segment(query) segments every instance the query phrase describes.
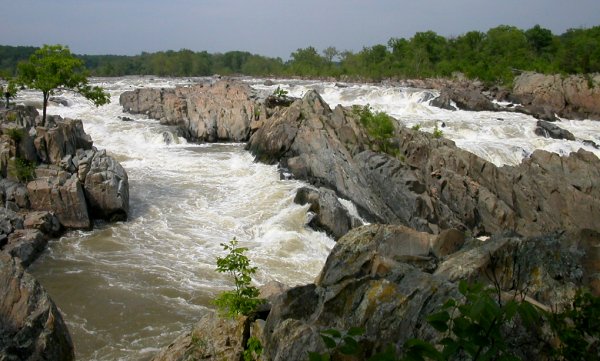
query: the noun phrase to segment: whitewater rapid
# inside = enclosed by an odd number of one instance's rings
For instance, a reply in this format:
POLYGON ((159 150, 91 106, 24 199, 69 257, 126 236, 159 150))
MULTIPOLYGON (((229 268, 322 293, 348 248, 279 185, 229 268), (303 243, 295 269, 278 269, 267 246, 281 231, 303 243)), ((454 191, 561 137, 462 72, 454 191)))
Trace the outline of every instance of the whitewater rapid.
MULTIPOLYGON (((179 137, 174 129, 142 116, 123 113, 118 103, 119 95, 124 91, 142 87, 172 87, 210 79, 179 79, 144 77, 110 79, 95 79, 93 83, 104 87, 111 93, 111 104, 97 108, 85 100, 68 93, 57 94, 68 101, 69 106, 51 106, 47 113, 82 119, 86 132, 92 136, 96 148, 105 149, 119 160, 129 175, 131 212, 129 221, 115 224, 98 223, 93 231, 70 232, 60 239, 51 242, 47 251, 30 269, 47 289, 62 311, 73 337, 78 360, 148 360, 159 348, 168 344, 207 310, 216 294, 233 286, 228 278, 215 272, 215 259, 225 254, 219 244, 235 237, 249 249, 248 255, 258 267, 257 284, 275 280, 291 285, 313 282, 334 243, 330 237, 306 227, 308 216, 307 207, 292 203, 296 190, 306 184, 292 180, 280 180, 277 167, 255 163, 242 144, 191 144, 179 137), (134 121, 120 120, 124 115, 134 121)), ((534 135, 535 119, 517 113, 447 111, 429 106, 428 102, 435 91, 384 86, 351 84, 341 88, 334 83, 276 79, 274 85, 264 85, 263 79, 244 79, 256 89, 269 94, 279 85, 293 96, 301 96, 309 89, 316 89, 330 105, 370 105, 395 117, 405 126, 420 125, 422 130, 431 132, 436 124, 458 145, 499 165, 518 163, 538 147, 565 155, 582 147, 600 156, 600 151, 582 143, 582 138, 600 143, 600 122, 562 120, 559 125, 575 134, 579 141, 558 141, 534 135)), ((39 102, 40 94, 28 91, 19 93, 17 102, 39 102)))

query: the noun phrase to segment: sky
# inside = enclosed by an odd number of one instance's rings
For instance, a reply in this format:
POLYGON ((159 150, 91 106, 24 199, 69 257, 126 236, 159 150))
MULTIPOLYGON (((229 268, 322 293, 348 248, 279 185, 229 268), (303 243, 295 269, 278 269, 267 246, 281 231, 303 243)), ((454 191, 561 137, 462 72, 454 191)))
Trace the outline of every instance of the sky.
POLYGON ((76 54, 104 54, 133 55, 145 52, 187 49, 212 53, 239 50, 286 59, 297 49, 312 46, 320 50, 332 45, 339 50, 358 51, 364 47, 387 43, 390 38, 411 38, 416 32, 432 30, 446 37, 457 36, 472 30, 486 31, 499 25, 513 25, 525 30, 539 24, 559 35, 570 28, 600 26, 600 0, 319 0, 52 0, 0 0, 0 45, 40 46, 44 44, 66 44, 76 54))

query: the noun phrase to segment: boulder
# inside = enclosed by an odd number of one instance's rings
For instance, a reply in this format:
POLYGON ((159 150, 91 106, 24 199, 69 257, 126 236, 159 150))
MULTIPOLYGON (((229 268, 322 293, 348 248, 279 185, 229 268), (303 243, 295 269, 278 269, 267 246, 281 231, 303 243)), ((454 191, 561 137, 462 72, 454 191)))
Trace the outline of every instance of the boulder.
POLYGON ((46 211, 33 211, 26 214, 24 220, 23 225, 25 229, 33 229, 38 230, 45 234, 52 236, 58 235, 61 229, 61 226, 59 220, 56 215, 52 212, 46 211))
MULTIPOLYGON (((89 170, 86 174, 83 186, 91 215, 96 218, 101 218, 112 222, 117 221, 126 221, 129 211, 129 190, 127 174, 120 164, 103 150, 95 153, 89 165, 89 170)), ((83 166, 83 163, 79 163, 80 170, 83 166)))
POLYGON ((0 253, 0 313, 0 360, 33 360, 66 361, 74 360, 74 353, 73 344, 66 326, 57 308, 46 292, 34 278, 24 270, 16 259, 0 253))
POLYGON ((70 176, 64 171, 58 175, 44 178, 39 178, 28 183, 27 187, 30 199, 32 209, 38 211, 51 211, 55 213, 62 226, 69 228, 77 228, 88 229, 92 226, 82 185, 76 175, 70 176))
POLYGON ((360 221, 350 215, 348 211, 339 201, 336 195, 332 190, 322 187, 317 190, 304 187, 297 192, 294 202, 298 204, 310 204, 309 210, 315 214, 309 223, 310 226, 318 230, 323 230, 337 240, 349 231, 353 227, 361 225, 360 221))
POLYGON ((199 322, 192 327, 192 330, 182 335, 169 345, 161 350, 151 361, 175 361, 200 360, 242 360, 242 354, 244 350, 245 342, 248 336, 245 330, 246 326, 246 318, 242 317, 235 320, 217 317, 213 312, 209 312, 201 318, 199 322))
POLYGON ((36 260, 46 247, 48 239, 42 232, 36 229, 22 229, 20 230, 15 230, 8 238, 8 243, 2 248, 2 252, 6 253, 13 257, 20 259, 22 266, 27 267, 36 260))
POLYGON ((179 87, 172 89, 143 88, 128 92, 124 92, 120 97, 120 103, 125 111, 135 114, 145 114, 152 118, 160 120, 161 123, 178 126, 186 137, 191 140, 212 142, 219 141, 246 141, 250 135, 251 124, 255 117, 255 110, 260 106, 253 100, 256 96, 250 86, 244 83, 230 80, 221 80, 211 84, 199 84, 188 87, 179 87))
POLYGON ((483 94, 480 88, 469 86, 465 86, 466 83, 459 83, 457 82, 451 86, 445 87, 440 91, 440 95, 435 99, 431 101, 430 105, 449 110, 456 110, 452 104, 453 101, 460 110, 477 111, 494 111, 499 109, 499 107, 483 94))
POLYGON ((544 137, 548 138, 549 137, 555 139, 562 139, 574 141, 575 139, 574 135, 570 132, 554 124, 550 123, 546 121, 539 120, 536 124, 535 134, 544 137))
POLYGON ((0 234, 8 235, 15 231, 19 229, 23 229, 24 225, 23 224, 23 217, 15 212, 6 208, 0 207, 0 234))
POLYGON ((36 135, 34 142, 38 157, 43 163, 54 164, 59 164, 62 159, 68 155, 74 155, 78 149, 82 149, 86 150, 92 148, 92 141, 90 136, 85 133, 81 120, 63 119, 57 116, 57 120, 52 125, 40 126, 35 129, 36 135))

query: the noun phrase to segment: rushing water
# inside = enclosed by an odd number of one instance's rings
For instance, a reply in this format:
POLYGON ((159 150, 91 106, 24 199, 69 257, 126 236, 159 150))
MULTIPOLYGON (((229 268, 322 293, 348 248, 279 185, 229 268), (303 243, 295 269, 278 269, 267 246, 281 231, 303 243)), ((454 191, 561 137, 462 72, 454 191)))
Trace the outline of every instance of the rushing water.
MULTIPOLYGON (((113 224, 98 224, 91 232, 72 232, 50 243, 48 250, 30 269, 47 289, 62 311, 72 334, 78 360, 146 360, 201 316, 217 293, 231 287, 231 281, 214 271, 216 257, 224 254, 219 244, 236 236, 249 250, 248 255, 258 266, 257 283, 276 280, 292 285, 313 281, 333 244, 331 238, 306 228, 307 208, 293 204, 294 191, 304 184, 296 181, 281 181, 275 167, 255 163, 240 144, 195 145, 177 137, 172 129, 140 116, 122 114, 117 98, 123 91, 143 86, 166 87, 190 83, 189 79, 145 78, 97 79, 111 94, 112 104, 96 108, 83 99, 64 94, 71 105, 49 107, 48 113, 82 119, 97 148, 105 148, 120 161, 129 174, 131 214, 128 222, 113 224), (124 122, 118 118, 125 115, 134 118, 134 122, 124 122)), ((387 111, 409 127, 419 123, 424 131, 431 131, 436 124, 460 146, 498 164, 516 164, 538 147, 565 154, 584 146, 580 140, 575 142, 549 140, 533 135, 535 119, 520 114, 453 112, 433 108, 426 104, 431 91, 367 85, 353 85, 341 88, 332 83, 300 81, 279 82, 291 95, 300 96, 309 89, 317 89, 330 105, 371 104, 375 109, 387 111)), ((571 131, 580 139, 590 139, 600 144, 600 122, 582 121, 563 121, 559 125, 571 131)), ((252 86, 266 93, 271 92, 278 86, 264 86, 262 80, 246 79, 252 86)), ((18 101, 37 99, 40 95, 30 92, 20 93, 18 101)), ((585 147, 600 154, 595 148, 585 147)))

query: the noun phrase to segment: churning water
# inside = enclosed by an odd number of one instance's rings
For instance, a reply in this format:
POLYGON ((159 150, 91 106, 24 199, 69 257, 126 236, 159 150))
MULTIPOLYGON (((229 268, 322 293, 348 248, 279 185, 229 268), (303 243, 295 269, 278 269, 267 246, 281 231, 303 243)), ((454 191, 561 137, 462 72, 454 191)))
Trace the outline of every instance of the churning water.
MULTIPOLYGON (((189 83, 194 80, 134 77, 94 80, 111 92, 112 104, 97 108, 81 98, 63 94, 70 106, 51 106, 48 113, 82 119, 97 148, 105 149, 119 160, 130 176, 130 221, 114 224, 97 224, 92 232, 71 232, 50 244, 48 250, 30 269, 46 288, 62 311, 73 337, 78 360, 145 360, 171 341, 204 313, 217 293, 233 286, 230 280, 214 271, 216 258, 225 254, 219 244, 235 237, 249 249, 248 255, 260 269, 255 280, 259 283, 276 280, 292 285, 311 282, 320 270, 334 242, 327 236, 306 228, 307 207, 292 204, 296 189, 304 185, 299 181, 280 180, 276 167, 256 163, 240 144, 192 145, 177 136, 173 129, 143 117, 124 114, 118 104, 119 95, 124 91, 140 87, 168 87, 189 83), (119 120, 123 116, 134 118, 131 122, 119 120)), ((550 140, 533 135, 535 119, 520 114, 453 112, 433 108, 426 104, 431 91, 368 85, 351 85, 341 88, 332 83, 301 81, 287 81, 278 83, 293 96, 300 96, 309 89, 317 89, 330 105, 371 104, 375 109, 386 111, 408 126, 420 124, 422 130, 431 131, 437 123, 447 137, 456 141, 458 145, 498 164, 516 164, 538 147, 565 154, 584 146, 581 140, 590 139, 600 144, 600 122, 583 121, 579 122, 564 121, 559 124, 581 139, 576 142, 550 140)), ((262 80, 245 79, 257 89, 269 93, 278 86, 264 86, 262 80)), ((36 100, 42 96, 32 92, 22 92, 17 101, 36 100)))

